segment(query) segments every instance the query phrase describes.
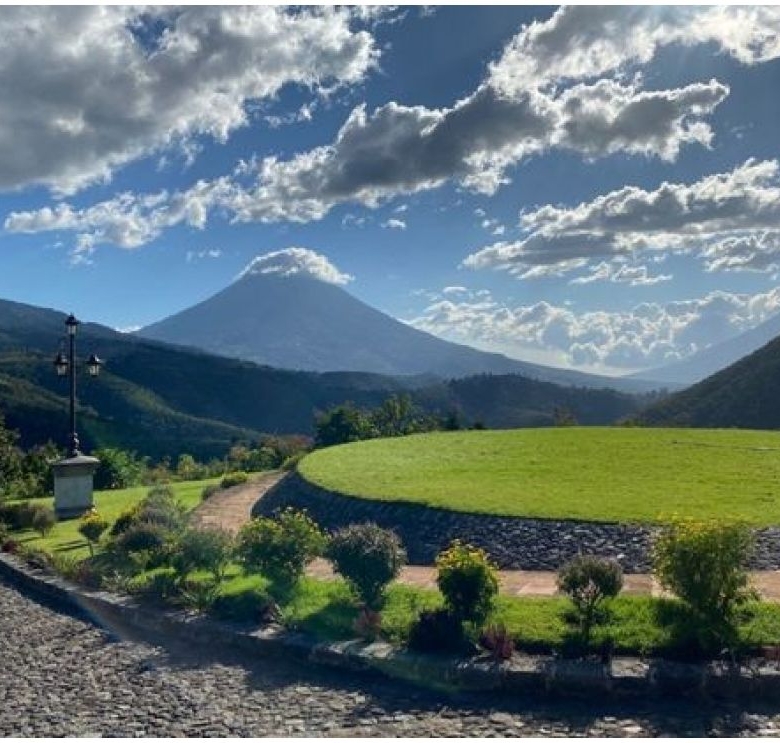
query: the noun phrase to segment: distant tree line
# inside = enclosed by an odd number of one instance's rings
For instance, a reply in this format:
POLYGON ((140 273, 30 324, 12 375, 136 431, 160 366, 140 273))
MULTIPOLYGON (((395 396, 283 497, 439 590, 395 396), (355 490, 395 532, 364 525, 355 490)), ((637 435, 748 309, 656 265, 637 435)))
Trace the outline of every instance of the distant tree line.
MULTIPOLYGON (((467 427, 461 415, 455 410, 451 410, 442 416, 427 412, 419 406, 414 404, 409 395, 391 395, 378 408, 368 409, 357 408, 351 401, 330 408, 315 415, 315 447, 324 447, 374 438, 402 436, 418 433, 440 430, 459 430, 467 427)), ((475 422, 471 428, 485 428, 481 423, 475 422)))

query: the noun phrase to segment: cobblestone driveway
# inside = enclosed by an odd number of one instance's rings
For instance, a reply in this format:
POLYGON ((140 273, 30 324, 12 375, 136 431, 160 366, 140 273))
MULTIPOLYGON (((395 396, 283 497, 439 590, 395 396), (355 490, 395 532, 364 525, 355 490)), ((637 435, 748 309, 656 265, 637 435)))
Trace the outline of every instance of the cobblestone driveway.
POLYGON ((266 660, 249 661, 225 654, 209 655, 201 648, 182 648, 166 640, 161 648, 128 637, 118 640, 85 621, 50 610, 0 582, 0 736, 206 736, 320 736, 399 736, 640 735, 777 734, 780 730, 780 713, 667 702, 628 707, 573 703, 517 702, 492 707, 489 698, 465 697, 456 700, 382 681, 348 678, 343 675, 266 660))

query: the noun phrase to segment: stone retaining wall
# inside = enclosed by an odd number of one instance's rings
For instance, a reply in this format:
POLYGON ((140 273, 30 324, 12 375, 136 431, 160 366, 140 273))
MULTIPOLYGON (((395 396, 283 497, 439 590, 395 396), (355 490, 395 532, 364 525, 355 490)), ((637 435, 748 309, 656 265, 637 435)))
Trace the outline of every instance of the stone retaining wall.
MULTIPOLYGON (((615 558, 627 573, 649 572, 651 568, 650 552, 654 529, 641 525, 560 520, 530 519, 461 513, 404 502, 383 502, 347 496, 320 488, 293 471, 264 495, 253 507, 252 515, 269 515, 281 507, 292 506, 305 509, 323 528, 331 531, 352 523, 373 522, 396 531, 406 547, 410 564, 433 564, 436 555, 454 539, 462 539, 485 549, 502 569, 555 570, 579 553, 615 558)), ((780 569, 780 528, 756 530, 757 549, 751 565, 752 569, 780 569)))

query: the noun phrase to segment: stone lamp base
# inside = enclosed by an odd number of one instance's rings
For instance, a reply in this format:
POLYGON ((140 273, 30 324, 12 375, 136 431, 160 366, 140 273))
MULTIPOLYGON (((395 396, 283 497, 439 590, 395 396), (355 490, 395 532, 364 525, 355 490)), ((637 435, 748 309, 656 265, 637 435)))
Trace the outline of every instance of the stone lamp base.
POLYGON ((93 477, 99 463, 98 458, 80 455, 61 460, 52 465, 54 478, 54 504, 56 517, 61 520, 79 517, 93 507, 93 477))

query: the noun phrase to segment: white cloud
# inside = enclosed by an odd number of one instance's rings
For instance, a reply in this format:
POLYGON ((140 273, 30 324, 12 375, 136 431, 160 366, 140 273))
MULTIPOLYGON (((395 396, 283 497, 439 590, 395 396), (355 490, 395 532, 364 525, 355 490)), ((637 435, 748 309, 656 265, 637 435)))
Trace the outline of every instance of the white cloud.
POLYGON ((767 319, 780 310, 780 288, 754 295, 713 292, 701 298, 667 303, 643 303, 623 312, 590 311, 577 313, 566 307, 556 306, 544 301, 528 306, 511 306, 497 301, 488 294, 468 297, 460 301, 448 298, 436 300, 409 322, 417 328, 451 339, 501 351, 521 358, 544 351, 551 360, 567 365, 626 371, 650 367, 681 359, 701 349, 751 328, 767 319))
POLYGON ((248 102, 273 97, 285 84, 299 84, 320 92, 336 85, 358 83, 375 64, 378 53, 371 33, 349 29, 354 16, 345 10, 321 9, 292 10, 281 7, 117 7, 20 6, 4 8, 0 18, 0 87, 4 92, 0 104, 0 188, 10 189, 38 183, 67 194, 95 181, 108 179, 115 168, 163 147, 185 143, 202 134, 223 142, 232 131, 248 122, 248 102))
POLYGON ((405 221, 400 219, 395 218, 391 218, 380 224, 384 228, 404 231, 406 229, 407 225, 405 221))
POLYGON ((777 7, 585 6, 569 6, 558 9, 549 20, 529 24, 508 44, 500 59, 490 66, 490 82, 510 95, 522 90, 539 88, 569 80, 586 80, 623 70, 627 65, 647 64, 660 48, 675 44, 689 47, 712 42, 723 52, 746 64, 765 62, 780 56, 780 11, 777 7))
POLYGON ((446 110, 388 103, 369 114, 364 104, 353 109, 332 144, 298 154, 286 161, 270 156, 259 164, 256 184, 244 192, 234 205, 239 220, 272 222, 284 220, 306 222, 323 218, 334 206, 347 201, 373 207, 392 197, 435 188, 451 180, 477 193, 491 195, 508 180, 507 169, 529 156, 554 147, 569 149, 591 158, 621 151, 673 160, 683 145, 693 143, 709 145, 713 133, 701 119, 724 99, 729 89, 714 80, 706 84, 693 84, 677 90, 647 92, 612 82, 576 87, 554 98, 538 92, 524 93, 516 98, 504 97, 487 84, 446 110))
POLYGON ((468 288, 461 286, 447 286, 442 289, 442 294, 445 295, 468 294, 468 288))
POLYGON ((282 276, 305 275, 331 284, 342 285, 349 283, 354 277, 341 271, 323 255, 309 249, 298 247, 290 247, 285 249, 264 254, 253 259, 240 274, 239 278, 253 274, 277 274, 282 276))
POLYGON ((164 191, 153 194, 139 195, 128 192, 83 209, 74 209, 70 204, 62 202, 53 207, 44 207, 38 210, 13 212, 5 218, 4 227, 7 231, 32 234, 47 231, 71 231, 76 233, 76 252, 91 253, 99 244, 112 244, 127 249, 138 248, 159 236, 164 229, 183 224, 196 229, 204 229, 210 210, 227 200, 233 189, 226 177, 212 182, 199 181, 187 191, 170 194, 164 191))
POLYGON ((626 283, 633 287, 642 286, 648 286, 671 280, 673 275, 665 274, 650 275, 646 265, 639 265, 631 266, 620 263, 610 263, 603 261, 597 265, 590 267, 590 273, 574 278, 568 282, 572 285, 584 285, 599 282, 626 283))
POLYGON ((481 249, 464 260, 463 265, 472 268, 497 268, 528 278, 529 271, 542 267, 565 272, 580 267, 582 261, 597 258, 611 259, 634 256, 643 251, 688 251, 704 260, 708 270, 767 270, 776 268, 780 260, 780 164, 776 161, 748 161, 729 172, 707 176, 691 184, 663 183, 653 191, 627 186, 573 207, 544 206, 521 216, 521 226, 529 235, 516 243, 499 242, 481 249))

